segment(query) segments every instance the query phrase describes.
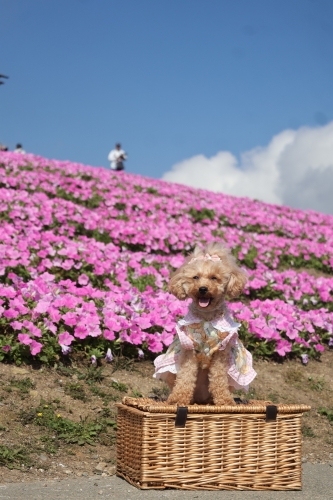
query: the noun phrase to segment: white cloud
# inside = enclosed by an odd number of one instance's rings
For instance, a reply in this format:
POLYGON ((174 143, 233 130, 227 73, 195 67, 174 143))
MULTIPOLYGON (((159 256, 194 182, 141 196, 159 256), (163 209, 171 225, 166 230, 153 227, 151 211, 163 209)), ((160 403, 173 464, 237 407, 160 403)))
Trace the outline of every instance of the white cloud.
POLYGON ((273 137, 269 144, 265 147, 258 147, 242 154, 239 162, 233 154, 227 151, 221 151, 209 159, 201 154, 185 160, 173 166, 171 170, 162 175, 164 180, 238 196, 245 196, 262 200, 270 203, 283 204, 297 208, 306 209, 311 209, 333 214, 333 198, 332 194, 333 184, 333 121, 325 126, 313 128, 303 127, 297 130, 286 130, 273 137))

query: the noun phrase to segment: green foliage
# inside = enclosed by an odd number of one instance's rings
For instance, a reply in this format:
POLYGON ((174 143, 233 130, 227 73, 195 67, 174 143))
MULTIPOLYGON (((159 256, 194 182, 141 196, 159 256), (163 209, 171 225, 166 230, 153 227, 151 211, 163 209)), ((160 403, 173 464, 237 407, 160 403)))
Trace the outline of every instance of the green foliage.
POLYGON ((203 208, 202 210, 198 210, 192 207, 191 209, 190 207, 189 213, 194 220, 194 222, 200 222, 207 219, 212 220, 214 220, 215 216, 215 212, 213 209, 203 208))
POLYGON ((72 444, 76 443, 81 446, 86 444, 95 445, 99 437, 103 433, 107 433, 109 428, 116 429, 116 423, 113 419, 102 417, 98 419, 92 420, 87 417, 85 418, 80 417, 80 422, 75 422, 67 418, 62 417, 55 409, 53 403, 45 404, 44 400, 39 407, 31 410, 33 424, 46 428, 53 433, 56 433, 58 439, 62 440, 68 444, 72 444))
POLYGON ((146 192, 150 194, 157 195, 159 195, 159 192, 154 188, 150 187, 146 189, 146 192))
POLYGON ((121 202, 116 202, 114 206, 115 209, 121 211, 126 209, 126 204, 121 202))
POLYGON ((324 389, 325 383, 324 379, 322 378, 315 379, 311 376, 309 376, 308 379, 310 389, 315 391, 320 392, 324 389))
POLYGON ((2 335, 0 335, 0 362, 5 359, 10 362, 15 362, 18 366, 24 363, 31 363, 32 357, 30 351, 29 346, 16 342, 16 335, 14 335, 12 328, 8 323, 7 318, 0 318, 0 327, 2 335), (11 350, 6 354, 1 348, 1 347, 6 345, 11 346, 11 350))
MULTIPOLYGON (((261 288, 257 289, 249 289, 247 294, 243 294, 241 298, 248 298, 251 300, 260 299, 258 300, 263 300, 267 299, 272 300, 276 299, 285 300, 285 296, 283 291, 274 289, 271 283, 269 283, 261 288)), ((333 312, 333 302, 323 302, 320 298, 319 294, 309 295, 304 293, 298 301, 293 299, 295 304, 301 309, 306 311, 324 308, 328 309, 328 311, 333 312), (310 299, 316 299, 316 303, 314 305, 310 299), (307 301, 303 302, 305 298, 307 301)))
MULTIPOLYGON (((86 199, 82 199, 78 197, 74 196, 74 194, 67 190, 59 186, 58 185, 56 192, 57 197, 86 207, 90 209, 98 208, 101 204, 101 202, 104 202, 104 198, 97 193, 95 191, 90 198, 86 199)), ((49 192, 45 191, 48 196, 52 197, 49 192)))
POLYGON ((90 388, 91 393, 102 398, 106 398, 108 397, 108 393, 96 386, 91 384, 90 388))
POLYGON ((50 454, 55 454, 60 445, 59 441, 55 438, 55 436, 52 437, 48 435, 40 436, 40 440, 43 444, 42 450, 47 453, 50 454))
POLYGON ((327 408, 320 408, 318 411, 319 414, 323 416, 327 417, 327 418, 332 425, 333 425, 333 410, 325 409, 327 408))
POLYGON ((27 465, 31 465, 31 460, 27 451, 25 448, 14 448, 3 445, 0 445, 0 465, 4 465, 9 469, 21 469, 22 464, 27 465))
POLYGON ((96 229, 94 230, 86 230, 86 234, 89 238, 93 238, 97 241, 106 244, 106 245, 112 242, 112 239, 109 233, 96 229))
POLYGON ((275 404, 277 404, 279 401, 278 394, 274 392, 270 393, 268 395, 269 402, 270 401, 275 404))
POLYGON ((72 377, 74 374, 79 373, 77 369, 71 366, 66 366, 62 363, 60 361, 59 365, 56 365, 55 367, 58 374, 62 376, 68 377, 72 377))
POLYGON ((72 382, 65 385, 65 393, 72 397, 74 399, 80 400, 84 402, 88 401, 87 400, 87 397, 83 387, 80 383, 74 382, 72 382))
POLYGON ((21 264, 16 265, 18 266, 12 267, 7 267, 5 273, 5 277, 4 282, 6 282, 6 278, 8 275, 8 273, 12 272, 16 274, 16 275, 20 277, 25 281, 27 281, 31 279, 31 277, 30 273, 26 268, 26 267, 21 264))
POLYGON ((132 391, 132 396, 135 398, 139 398, 143 396, 141 392, 134 388, 132 391))
POLYGON ((89 181, 93 179, 93 177, 91 175, 87 174, 82 174, 81 177, 81 179, 85 181, 89 181))
POLYGON ((237 245, 232 249, 231 253, 238 259, 240 263, 244 265, 250 269, 255 269, 257 264, 256 265, 255 259, 257 258, 258 254, 258 253, 257 249, 253 246, 251 246, 247 253, 241 258, 243 259, 239 259, 239 254, 241 250, 241 246, 237 245))
POLYGON ((105 377, 104 373, 104 368, 102 367, 93 366, 89 366, 84 372, 79 374, 78 377, 79 380, 83 380, 88 384, 90 385, 95 383, 98 382, 98 383, 102 382, 105 377))
POLYGON ((316 269, 320 271, 328 274, 332 274, 333 270, 329 263, 329 256, 324 256, 320 258, 316 257, 314 254, 310 254, 308 260, 304 259, 304 256, 301 254, 298 256, 289 255, 286 251, 279 256, 279 262, 280 266, 284 266, 288 268, 309 268, 316 269), (325 260, 328 264, 323 264, 325 260))
POLYGON ((162 387, 153 387, 152 390, 153 393, 157 398, 162 399, 162 400, 167 398, 170 392, 169 387, 168 389, 167 385, 163 385, 162 387))
POLYGON ((89 230, 85 228, 83 223, 74 223, 73 225, 75 228, 75 235, 76 237, 81 236, 85 236, 89 238, 93 238, 97 241, 107 244, 111 243, 113 241, 109 233, 97 229, 91 230, 89 230))
POLYGON ((22 166, 18 166, 18 169, 22 171, 33 171, 34 169, 35 168, 31 165, 26 165, 22 166))
POLYGON ((310 426, 302 425, 301 432, 302 430, 302 435, 305 437, 315 437, 315 434, 310 426))
POLYGON ((118 355, 114 356, 114 359, 112 365, 112 373, 114 373, 119 370, 125 370, 131 372, 135 370, 134 363, 134 359, 129 357, 127 357, 121 354, 122 355, 118 355))
POLYGON ((18 388, 21 394, 25 394, 29 392, 31 389, 35 388, 35 384, 29 377, 25 377, 27 378, 19 379, 13 378, 9 380, 9 384, 14 387, 18 388))
POLYGON ((150 274, 149 275, 145 275, 139 276, 135 278, 134 276, 134 272, 135 271, 130 268, 128 268, 128 281, 141 292, 145 291, 147 287, 148 286, 152 287, 156 292, 157 288, 155 282, 155 276, 150 274))
POLYGON ((126 384, 114 381, 113 380, 111 385, 112 387, 120 392, 122 392, 126 393, 128 390, 128 386, 126 384))
POLYGON ((245 346, 257 360, 259 358, 264 358, 273 357, 275 350, 275 342, 271 340, 270 341, 266 340, 260 340, 260 343, 254 335, 249 333, 247 327, 247 323, 244 321, 239 330, 239 337, 245 346))

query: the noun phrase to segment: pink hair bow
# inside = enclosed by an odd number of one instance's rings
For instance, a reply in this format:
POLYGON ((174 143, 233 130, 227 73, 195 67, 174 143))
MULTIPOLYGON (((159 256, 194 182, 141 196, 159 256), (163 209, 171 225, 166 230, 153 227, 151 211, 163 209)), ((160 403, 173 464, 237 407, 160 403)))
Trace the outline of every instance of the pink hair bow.
POLYGON ((216 262, 221 260, 219 256, 215 254, 213 255, 209 255, 207 252, 207 254, 196 257, 192 259, 191 259, 189 263, 191 263, 195 261, 200 260, 208 261, 210 260, 216 262))

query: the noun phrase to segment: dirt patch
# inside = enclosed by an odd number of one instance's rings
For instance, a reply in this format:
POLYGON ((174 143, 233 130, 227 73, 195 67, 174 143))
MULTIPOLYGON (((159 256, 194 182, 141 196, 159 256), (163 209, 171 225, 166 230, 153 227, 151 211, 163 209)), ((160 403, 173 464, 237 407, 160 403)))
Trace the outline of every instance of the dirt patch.
MULTIPOLYGON (((0 363, 0 483, 80 476, 99 474, 109 475, 115 473, 116 403, 121 401, 123 396, 146 397, 155 392, 165 392, 165 386, 152 378, 153 366, 150 361, 134 362, 120 360, 97 369, 79 364, 69 367, 60 366, 52 369, 27 367, 23 368, 0 363)), ((298 361, 291 361, 281 364, 264 361, 254 362, 258 375, 251 387, 250 398, 269 399, 274 402, 309 404, 313 409, 303 416, 303 461, 325 462, 333 459, 333 423, 331 418, 333 407, 333 351, 328 351, 323 354, 321 361, 310 361, 306 367, 298 361), (318 413, 321 408, 325 409, 324 414, 318 413)))

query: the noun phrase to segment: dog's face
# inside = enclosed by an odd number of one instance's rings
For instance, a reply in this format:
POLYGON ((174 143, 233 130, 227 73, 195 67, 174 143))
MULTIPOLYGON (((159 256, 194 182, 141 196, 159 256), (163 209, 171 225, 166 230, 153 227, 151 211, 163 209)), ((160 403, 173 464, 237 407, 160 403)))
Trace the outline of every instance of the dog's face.
POLYGON ((236 297, 241 293, 245 285, 247 279, 246 275, 236 264, 233 258, 228 253, 215 260, 209 260, 202 258, 196 258, 192 259, 175 272, 170 281, 169 288, 170 292, 180 299, 192 298, 193 306, 198 313, 209 311, 220 310, 225 298, 227 295, 231 298, 236 297))

